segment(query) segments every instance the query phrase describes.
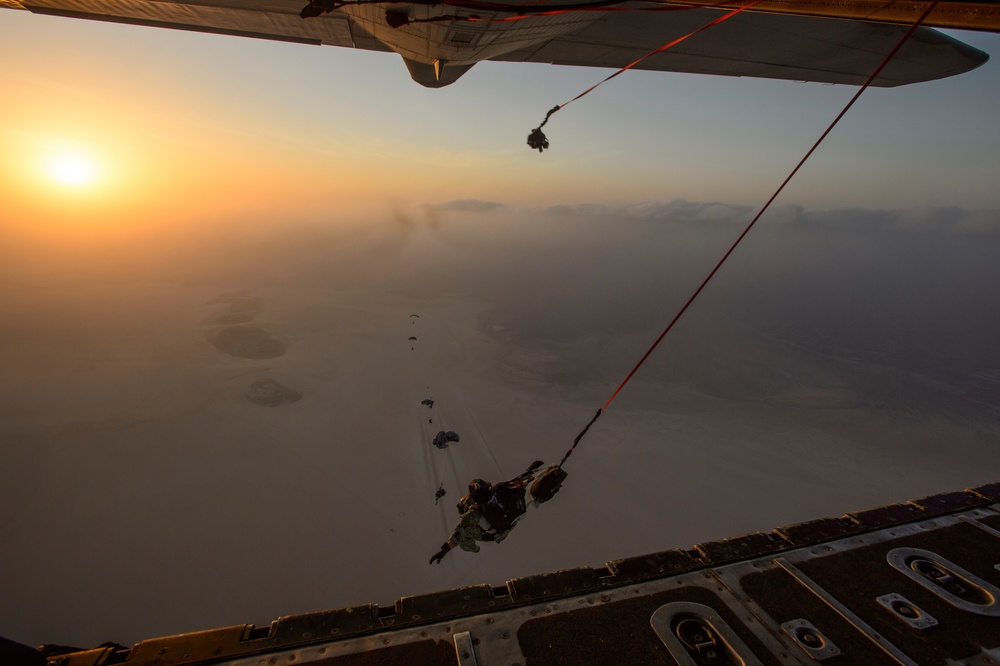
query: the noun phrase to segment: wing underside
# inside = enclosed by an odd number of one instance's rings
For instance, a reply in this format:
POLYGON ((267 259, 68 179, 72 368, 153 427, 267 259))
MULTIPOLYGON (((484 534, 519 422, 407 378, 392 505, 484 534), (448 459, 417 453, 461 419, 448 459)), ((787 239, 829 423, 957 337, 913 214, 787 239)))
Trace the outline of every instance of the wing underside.
MULTIPOLYGON (((196 2, 169 0, 0 0, 37 13, 241 36, 400 53, 412 67, 451 68, 464 71, 477 61, 488 60, 620 68, 674 39, 696 29, 720 15, 721 10, 697 8, 672 12, 610 12, 557 20, 538 17, 509 23, 415 24, 392 29, 384 21, 385 9, 411 8, 410 13, 445 11, 429 5, 367 4, 303 20, 299 15, 305 0, 203 0, 196 2)), ((861 84, 907 29, 902 26, 846 20, 745 12, 638 64, 637 69, 853 84, 861 84)), ((986 54, 934 30, 920 28, 874 84, 892 86, 946 77, 973 69, 987 60, 986 54)))
MULTIPOLYGON (((877 23, 769 14, 742 13, 638 64, 636 69, 851 84, 862 84, 905 33, 907 27, 877 23)), ((495 59, 583 66, 623 67, 674 39, 705 25, 721 13, 715 10, 694 10, 651 16, 640 13, 617 14, 606 21, 596 22, 578 32, 559 36, 534 49, 523 49, 495 59)), ((892 86, 947 77, 971 70, 986 61, 988 55, 935 30, 920 28, 876 80, 875 85, 892 86)))
POLYGON ((392 50, 356 26, 346 15, 335 12, 317 19, 303 20, 298 14, 304 2, 256 2, 249 0, 230 2, 221 1, 213 4, 154 0, 30 0, 20 3, 24 8, 35 13, 183 30, 310 44, 360 48, 365 50, 388 51, 392 50))

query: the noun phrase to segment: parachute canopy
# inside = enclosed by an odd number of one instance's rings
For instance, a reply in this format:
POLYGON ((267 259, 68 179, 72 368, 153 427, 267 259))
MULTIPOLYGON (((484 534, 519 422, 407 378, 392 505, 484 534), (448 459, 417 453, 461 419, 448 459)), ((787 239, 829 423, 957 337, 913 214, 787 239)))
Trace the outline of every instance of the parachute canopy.
POLYGON ((460 441, 459 435, 453 431, 440 431, 435 437, 432 443, 438 448, 443 449, 448 447, 448 442, 456 442, 460 441))

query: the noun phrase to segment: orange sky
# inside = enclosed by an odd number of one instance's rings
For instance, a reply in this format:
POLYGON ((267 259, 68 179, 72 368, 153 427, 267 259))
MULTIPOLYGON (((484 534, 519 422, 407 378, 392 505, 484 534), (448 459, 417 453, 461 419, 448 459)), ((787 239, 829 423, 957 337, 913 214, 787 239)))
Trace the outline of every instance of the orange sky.
MULTIPOLYGON (((687 200, 760 205, 854 91, 846 87, 712 77, 631 73, 559 115, 546 130, 555 147, 542 156, 526 149, 523 138, 554 102, 568 99, 596 81, 597 70, 485 63, 453 87, 428 91, 411 82, 397 56, 87 22, 5 11, 0 14, 0 58, 17 65, 0 70, 0 220, 8 230, 101 229, 157 223, 180 225, 247 216, 279 222, 384 214, 422 204, 468 198, 503 202, 513 206, 687 200), (90 184, 69 187, 51 176, 51 161, 63 154, 75 154, 94 165, 90 184)), ((778 202, 826 207, 926 205, 1000 207, 995 181, 1000 141, 991 129, 1000 107, 995 59, 979 70, 947 81, 869 92, 778 202)), ((997 35, 965 35, 981 49, 1000 44, 997 35)))

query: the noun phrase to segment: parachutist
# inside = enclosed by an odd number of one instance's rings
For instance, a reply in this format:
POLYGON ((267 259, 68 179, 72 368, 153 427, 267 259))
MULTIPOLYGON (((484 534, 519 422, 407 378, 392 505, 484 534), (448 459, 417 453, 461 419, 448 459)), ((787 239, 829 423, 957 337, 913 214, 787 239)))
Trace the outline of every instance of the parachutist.
POLYGON ((460 436, 454 431, 440 431, 435 437, 432 443, 436 448, 443 449, 448 447, 448 442, 456 442, 460 441, 460 436))
POLYGON ((494 485, 482 479, 474 479, 469 485, 469 492, 456 504, 461 519, 449 538, 431 558, 429 563, 439 563, 450 550, 457 546, 466 551, 479 552, 477 541, 502 542, 527 510, 526 496, 530 482, 530 506, 536 507, 552 498, 559 489, 567 474, 555 465, 551 466, 539 475, 535 473, 544 463, 538 459, 522 474, 509 481, 494 485))
POLYGON ((435 494, 435 505, 437 505, 441 497, 443 497, 446 493, 443 487, 443 483, 441 483, 435 494))
POLYGON ((535 149, 541 152, 545 149, 549 148, 549 142, 540 127, 534 129, 529 135, 527 142, 530 148, 535 149))

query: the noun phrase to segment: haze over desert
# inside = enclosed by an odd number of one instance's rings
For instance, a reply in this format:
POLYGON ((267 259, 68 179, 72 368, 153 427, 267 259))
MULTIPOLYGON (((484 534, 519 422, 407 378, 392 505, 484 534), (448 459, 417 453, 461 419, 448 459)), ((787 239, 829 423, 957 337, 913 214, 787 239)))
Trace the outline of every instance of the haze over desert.
POLYGON ((678 201, 625 208, 568 206, 528 211, 490 202, 456 201, 337 224, 236 220, 198 230, 162 228, 151 240, 124 237, 115 245, 33 244, 27 236, 8 246, 2 274, 0 433, 6 455, 0 474, 1 633, 20 642, 89 646, 250 622, 263 625, 280 616, 395 598, 627 557, 995 481, 1000 464, 998 320, 997 216, 965 211, 807 211, 787 207, 753 234, 589 432, 567 464, 568 480, 554 500, 529 513, 506 541, 427 564, 458 518, 454 506, 474 476, 499 481, 516 475, 537 458, 556 463, 746 221, 746 207, 678 201), (444 449, 431 445, 440 430, 461 435, 444 449))

